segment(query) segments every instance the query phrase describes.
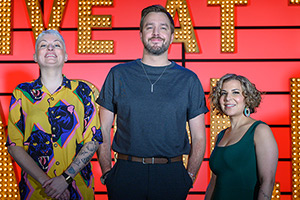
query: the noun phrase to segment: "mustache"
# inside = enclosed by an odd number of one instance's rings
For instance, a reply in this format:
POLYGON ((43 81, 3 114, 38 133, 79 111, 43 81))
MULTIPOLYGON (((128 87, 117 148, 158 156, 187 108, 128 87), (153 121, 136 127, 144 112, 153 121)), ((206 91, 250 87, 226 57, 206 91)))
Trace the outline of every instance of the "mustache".
POLYGON ((155 36, 148 39, 148 41, 149 41, 153 39, 160 39, 164 41, 164 39, 158 36, 155 36))

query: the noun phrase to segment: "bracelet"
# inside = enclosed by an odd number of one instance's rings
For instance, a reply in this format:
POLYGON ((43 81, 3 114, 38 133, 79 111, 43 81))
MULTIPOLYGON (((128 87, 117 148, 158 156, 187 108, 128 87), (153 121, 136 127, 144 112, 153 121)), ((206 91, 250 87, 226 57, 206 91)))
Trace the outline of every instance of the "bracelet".
POLYGON ((190 176, 193 181, 194 182, 196 178, 196 176, 192 173, 188 171, 189 176, 190 176))
POLYGON ((64 180, 68 183, 66 184, 71 184, 73 182, 73 178, 65 173, 64 171, 62 174, 62 176, 66 179, 64 180))

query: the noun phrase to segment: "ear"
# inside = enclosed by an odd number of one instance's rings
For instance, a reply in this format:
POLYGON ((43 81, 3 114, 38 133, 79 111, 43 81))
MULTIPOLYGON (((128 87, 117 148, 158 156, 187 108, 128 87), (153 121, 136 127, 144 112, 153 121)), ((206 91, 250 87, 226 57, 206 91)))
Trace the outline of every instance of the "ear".
POLYGON ((171 39, 170 44, 172 44, 174 39, 174 33, 171 34, 171 39))
POLYGON ((142 32, 141 31, 139 32, 140 36, 140 40, 142 41, 142 32))
POLYGON ((37 61, 37 57, 36 53, 34 53, 33 58, 36 63, 37 61))
POLYGON ((68 58, 68 54, 65 53, 65 57, 64 61, 67 62, 68 58))

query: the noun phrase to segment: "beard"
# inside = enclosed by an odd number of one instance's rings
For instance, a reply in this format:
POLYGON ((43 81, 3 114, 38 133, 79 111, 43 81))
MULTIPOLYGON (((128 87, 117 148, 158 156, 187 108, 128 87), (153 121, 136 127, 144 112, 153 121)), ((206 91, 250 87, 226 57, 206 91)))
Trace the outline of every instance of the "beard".
MULTIPOLYGON (((167 43, 163 42, 161 47, 156 45, 151 46, 149 42, 143 41, 144 48, 151 54, 154 55, 158 56, 162 54, 167 51, 170 45, 170 43, 167 43)), ((147 41, 149 41, 153 38, 151 38, 147 41)))

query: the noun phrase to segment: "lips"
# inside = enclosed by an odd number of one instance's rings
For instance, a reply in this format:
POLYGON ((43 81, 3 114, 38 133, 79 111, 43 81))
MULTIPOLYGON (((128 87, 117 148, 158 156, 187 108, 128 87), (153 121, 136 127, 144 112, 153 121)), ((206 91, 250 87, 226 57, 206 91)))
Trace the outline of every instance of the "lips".
POLYGON ((51 53, 48 53, 44 56, 47 58, 56 58, 57 56, 55 54, 51 53))
POLYGON ((155 42, 159 42, 164 41, 162 38, 158 37, 153 37, 149 39, 150 41, 155 42))
POLYGON ((225 105, 226 108, 230 108, 236 106, 233 104, 229 104, 225 105))

